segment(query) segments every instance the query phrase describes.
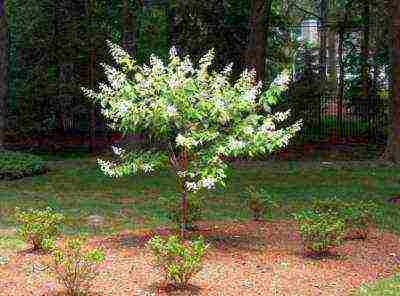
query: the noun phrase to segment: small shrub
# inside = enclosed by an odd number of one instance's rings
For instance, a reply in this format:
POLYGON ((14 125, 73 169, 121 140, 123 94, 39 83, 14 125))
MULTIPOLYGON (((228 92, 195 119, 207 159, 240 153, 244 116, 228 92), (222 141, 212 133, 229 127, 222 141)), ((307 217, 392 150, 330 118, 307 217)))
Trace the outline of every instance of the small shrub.
POLYGON ((189 243, 182 243, 176 236, 172 236, 165 240, 164 240, 157 236, 148 241, 148 245, 155 258, 155 266, 160 269, 163 273, 167 282, 175 287, 179 288, 186 287, 190 279, 198 273, 202 268, 202 259, 207 248, 202 239, 196 240, 189 243))
MULTIPOLYGON (((195 222, 199 221, 202 218, 204 205, 203 204, 203 199, 197 194, 189 194, 187 201, 187 220, 186 229, 193 229, 195 222)), ((178 226, 181 226, 181 216, 180 201, 179 196, 175 195, 160 197, 162 206, 166 211, 169 219, 178 226)))
POLYGON ((92 281, 98 274, 99 265, 105 260, 105 255, 103 251, 97 248, 93 249, 83 249, 84 238, 75 238, 73 239, 68 239, 62 247, 53 245, 50 258, 44 263, 49 273, 57 279, 57 281, 65 287, 68 296, 73 296, 84 295, 89 288, 92 281))
POLYGON ((366 239, 368 235, 370 225, 374 223, 378 217, 382 214, 377 204, 371 201, 361 201, 357 202, 353 202, 349 203, 344 207, 341 212, 341 217, 345 222, 347 230, 347 237, 353 239, 357 238, 362 239, 366 239))
POLYGON ((339 245, 343 242, 343 238, 345 231, 345 223, 338 215, 332 214, 320 213, 314 210, 307 210, 294 215, 299 225, 300 235, 303 241, 306 251, 308 251, 318 255, 323 255, 329 253, 330 249, 339 245))
POLYGON ((45 250, 49 242, 47 241, 55 239, 60 232, 62 224, 64 220, 64 216, 62 214, 54 212, 51 208, 47 208, 43 210, 37 209, 31 209, 23 211, 18 208, 16 212, 16 217, 17 221, 20 225, 18 231, 19 236, 29 243, 33 245, 34 250, 38 250, 40 249, 45 250))
POLYGON ((323 199, 319 198, 315 199, 312 204, 311 209, 319 213, 323 214, 327 214, 340 215, 340 212, 341 214, 343 208, 347 205, 344 201, 339 199, 335 197, 331 198, 327 198, 323 199))
POLYGON ((253 219, 259 221, 268 209, 278 206, 274 199, 272 195, 267 192, 263 189, 257 189, 253 186, 249 186, 245 192, 246 200, 246 204, 247 208, 251 211, 253 219))
POLYGON ((33 155, 25 153, 9 151, 0 151, 0 179, 14 179, 40 174, 46 171, 45 163, 40 157, 33 155))
POLYGON ((377 204, 371 201, 352 201, 348 202, 335 198, 328 199, 318 199, 313 203, 312 208, 315 211, 322 214, 327 214, 338 215, 345 223, 347 233, 346 237, 351 238, 356 238, 365 239, 369 232, 369 226, 376 221, 376 220, 381 213, 377 204))

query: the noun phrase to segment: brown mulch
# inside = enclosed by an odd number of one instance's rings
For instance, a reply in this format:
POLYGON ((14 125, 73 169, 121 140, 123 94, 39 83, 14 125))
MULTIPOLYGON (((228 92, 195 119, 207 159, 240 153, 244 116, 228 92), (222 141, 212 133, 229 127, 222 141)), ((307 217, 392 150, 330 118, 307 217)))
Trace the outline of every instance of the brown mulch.
MULTIPOLYGON (((151 231, 138 230, 108 237, 94 237, 89 244, 101 246, 106 250, 107 260, 102 266, 101 273, 92 287, 93 295, 101 296, 112 295, 122 296, 179 295, 230 295, 234 296, 263 295, 302 295, 306 296, 321 295, 349 295, 353 289, 364 283, 388 276, 394 272, 396 264, 392 254, 400 254, 400 237, 388 232, 372 229, 367 240, 353 240, 336 249, 334 254, 326 258, 313 258, 304 254, 295 226, 290 220, 277 222, 261 222, 201 223, 195 235, 201 234, 210 244, 209 251, 204 262, 204 268, 191 282, 191 286, 185 291, 172 290, 165 287, 161 276, 151 265, 151 256, 145 246, 146 241, 155 234, 166 235, 171 233, 170 229, 162 228, 151 231)), ((0 295, 9 296, 31 295, 50 296, 61 295, 62 288, 37 267, 41 257, 46 255, 32 253, 27 250, 10 254, 9 263, 0 265, 0 295)))

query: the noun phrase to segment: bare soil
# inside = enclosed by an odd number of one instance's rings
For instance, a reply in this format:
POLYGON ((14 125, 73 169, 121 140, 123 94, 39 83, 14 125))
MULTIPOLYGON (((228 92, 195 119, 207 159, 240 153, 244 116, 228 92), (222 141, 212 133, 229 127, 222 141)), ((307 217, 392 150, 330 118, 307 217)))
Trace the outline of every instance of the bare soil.
MULTIPOLYGON (((152 231, 148 230, 126 231, 114 236, 102 237, 93 237, 90 241, 90 245, 103 247, 108 257, 102 266, 100 274, 91 288, 92 295, 102 296, 111 295, 117 296, 182 295, 226 295, 232 296, 267 295, 303 296, 326 295, 351 295, 352 291, 360 285, 392 274, 397 266, 392 256, 400 254, 400 237, 388 232, 372 228, 367 240, 349 240, 326 258, 314 258, 305 254, 294 223, 290 221, 262 222, 232 222, 219 223, 200 223, 199 228, 193 235, 202 235, 210 245, 208 253, 204 261, 204 268, 191 282, 191 286, 186 290, 177 291, 166 286, 161 275, 151 265, 152 257, 145 246, 146 241, 155 234, 164 235, 172 234, 172 230, 161 228, 152 231)), ((48 296, 63 295, 63 288, 38 267, 38 263, 44 255, 25 250, 18 252, 9 251, 5 254, 9 259, 8 263, 0 264, 0 296, 22 296, 33 295, 48 296)))

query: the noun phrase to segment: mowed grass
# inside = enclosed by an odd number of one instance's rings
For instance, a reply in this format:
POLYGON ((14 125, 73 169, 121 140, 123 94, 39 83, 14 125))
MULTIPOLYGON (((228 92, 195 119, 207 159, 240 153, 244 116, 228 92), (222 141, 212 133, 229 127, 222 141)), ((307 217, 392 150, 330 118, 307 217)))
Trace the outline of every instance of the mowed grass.
MULTIPOLYGON (((66 232, 72 232, 91 229, 85 229, 85 219, 90 215, 100 215, 106 219, 106 225, 101 230, 105 232, 112 232, 128 228, 156 227, 163 225, 171 225, 158 197, 175 193, 175 178, 169 171, 160 172, 153 176, 133 176, 116 179, 109 178, 100 171, 94 159, 86 159, 61 162, 53 165, 49 173, 45 175, 11 181, 0 181, 0 228, 12 227, 15 225, 14 214, 16 207, 25 208, 51 207, 64 213, 68 218, 66 232)), ((262 165, 256 166, 237 167, 230 170, 226 188, 221 188, 205 194, 206 201, 204 212, 204 220, 241 220, 250 218, 250 213, 245 209, 241 193, 249 185, 262 186, 278 199, 280 207, 266 214, 265 219, 289 219, 292 213, 307 206, 312 198, 327 198, 335 196, 344 200, 356 199, 363 200, 372 199, 379 203, 386 213, 380 225, 400 232, 400 222, 399 207, 385 202, 388 197, 400 194, 400 168, 392 166, 380 166, 370 167, 362 164, 341 166, 326 164, 318 162, 298 162, 272 161, 262 165)))
MULTIPOLYGON (((135 176, 113 179, 106 176, 100 171, 94 159, 84 159, 53 162, 49 174, 12 181, 0 181, 0 245, 0 249, 17 249, 24 245, 14 234, 15 222, 14 214, 16 207, 25 208, 37 208, 49 206, 65 214, 67 221, 64 231, 66 235, 81 232, 89 232, 114 233, 124 229, 141 228, 151 228, 171 225, 158 197, 175 193, 175 180, 173 175, 167 171, 161 172, 153 176, 135 176), (99 229, 91 229, 85 220, 91 215, 99 215, 105 217, 105 225, 99 229)), ((220 188, 203 196, 207 199, 204 211, 204 220, 244 220, 250 218, 250 214, 244 205, 241 193, 249 185, 262 186, 277 198, 280 206, 265 215, 264 219, 290 219, 293 213, 308 206, 313 198, 327 198, 335 196, 344 200, 375 200, 384 211, 384 215, 378 226, 396 232, 400 232, 400 224, 399 205, 387 204, 386 199, 392 196, 400 195, 400 168, 395 166, 376 165, 372 167, 362 163, 337 165, 317 162, 272 161, 258 166, 238 166, 230 170, 226 188, 220 188)), ((356 296, 373 295, 399 295, 400 275, 361 288, 356 296)))
POLYGON ((363 285, 362 288, 361 286, 355 296, 396 296, 400 295, 400 273, 397 274, 389 278, 383 279, 375 282, 375 283, 367 285, 363 285))

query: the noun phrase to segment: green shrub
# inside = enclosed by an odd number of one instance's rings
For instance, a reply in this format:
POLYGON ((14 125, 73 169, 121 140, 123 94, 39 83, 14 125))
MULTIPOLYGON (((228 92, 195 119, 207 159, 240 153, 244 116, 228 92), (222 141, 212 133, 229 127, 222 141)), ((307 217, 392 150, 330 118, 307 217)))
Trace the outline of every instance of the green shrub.
POLYGON ((357 202, 353 202, 347 203, 345 207, 343 207, 340 214, 342 218, 345 222, 347 230, 347 238, 358 238, 363 239, 367 238, 371 224, 375 223, 377 219, 382 213, 380 209, 377 204, 371 201, 359 201, 357 202))
POLYGON ((46 171, 45 163, 40 157, 33 155, 25 153, 8 151, 0 151, 0 179, 14 179, 40 174, 46 171))
POLYGON ((324 255, 329 253, 330 249, 339 245, 342 243, 346 228, 345 222, 336 214, 325 213, 321 213, 314 210, 306 210, 294 215, 295 218, 298 223, 300 234, 304 244, 305 250, 318 255, 324 255))
POLYGON ((335 197, 331 198, 323 198, 325 199, 320 198, 316 198, 313 202, 311 208, 313 210, 319 213, 324 214, 329 214, 340 215, 340 212, 341 214, 343 208, 347 205, 344 201, 339 199, 335 197))
POLYGON ((263 189, 257 189, 253 186, 249 186, 245 192, 246 204, 247 208, 249 209, 252 214, 253 219, 257 221, 260 220, 267 210, 277 206, 277 204, 273 196, 263 189))
POLYGON ((176 236, 172 236, 165 240, 164 240, 157 236, 148 241, 148 245, 155 258, 155 266, 160 269, 163 273, 167 282, 175 287, 179 288, 186 287, 190 279, 200 271, 202 267, 202 259, 207 248, 202 239, 196 240, 189 243, 182 243, 176 236))
POLYGON ((97 248, 93 249, 87 249, 83 248, 84 239, 80 238, 76 238, 72 239, 68 239, 62 247, 53 245, 50 258, 44 263, 49 273, 57 279, 57 281, 65 287, 68 296, 73 296, 84 295, 89 288, 92 281, 98 274, 99 265, 105 260, 105 255, 103 251, 97 248))
POLYGON ((29 243, 33 244, 34 250, 45 249, 47 248, 48 240, 55 239, 60 232, 62 224, 64 220, 64 215, 54 212, 51 208, 47 208, 43 210, 37 209, 30 209, 25 211, 18 209, 16 211, 16 218, 18 223, 20 224, 17 233, 18 231, 19 236, 29 243))
MULTIPOLYGON (((195 223, 201 219, 203 215, 203 211, 204 207, 203 200, 198 194, 189 194, 187 200, 187 218, 186 229, 193 229, 195 223)), ((180 226, 181 220, 181 209, 180 200, 179 196, 175 195, 171 195, 169 196, 164 196, 160 198, 162 205, 162 207, 166 210, 168 218, 174 223, 178 226, 180 226)))
POLYGON ((381 213, 381 212, 377 204, 372 201, 352 201, 346 202, 333 197, 329 199, 318 199, 313 202, 312 209, 315 211, 322 214, 327 214, 338 215, 345 223, 347 235, 348 238, 359 238, 364 239, 367 237, 369 230, 369 226, 374 223, 381 213))

